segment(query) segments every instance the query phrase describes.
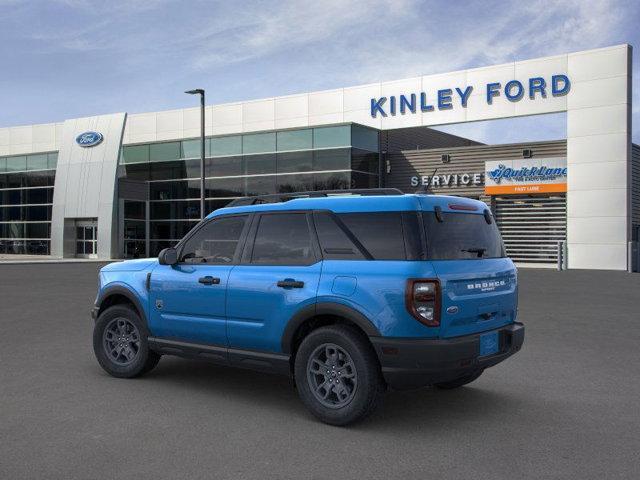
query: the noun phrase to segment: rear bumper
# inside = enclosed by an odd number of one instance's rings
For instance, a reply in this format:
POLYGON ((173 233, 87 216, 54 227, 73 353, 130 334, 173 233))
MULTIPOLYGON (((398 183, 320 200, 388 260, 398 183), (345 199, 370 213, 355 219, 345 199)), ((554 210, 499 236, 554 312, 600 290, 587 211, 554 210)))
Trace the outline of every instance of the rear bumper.
POLYGON ((524 339, 525 326, 519 322, 494 330, 499 332, 500 345, 498 353, 484 357, 479 357, 479 337, 487 332, 448 339, 418 339, 379 337, 370 337, 380 361, 383 375, 388 385, 395 389, 409 389, 453 380, 498 364, 521 349, 524 339))

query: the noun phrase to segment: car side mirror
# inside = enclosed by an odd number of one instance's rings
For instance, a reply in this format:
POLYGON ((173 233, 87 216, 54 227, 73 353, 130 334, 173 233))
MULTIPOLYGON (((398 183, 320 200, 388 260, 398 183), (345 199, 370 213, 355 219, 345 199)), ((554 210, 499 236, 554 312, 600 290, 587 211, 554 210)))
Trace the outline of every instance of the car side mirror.
POLYGON ((164 249, 159 253, 158 258, 160 265, 174 265, 178 263, 177 250, 174 248, 169 247, 164 249))

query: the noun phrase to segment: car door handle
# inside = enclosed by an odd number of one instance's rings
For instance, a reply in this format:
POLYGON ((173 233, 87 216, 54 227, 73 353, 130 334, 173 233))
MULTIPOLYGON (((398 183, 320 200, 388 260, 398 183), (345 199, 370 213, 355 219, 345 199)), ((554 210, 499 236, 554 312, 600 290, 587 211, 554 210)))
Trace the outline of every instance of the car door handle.
POLYGON ((303 288, 304 286, 304 282, 302 281, 297 281, 293 279, 286 279, 277 282, 277 286, 283 288, 303 288))
POLYGON ((220 282, 220 278, 210 276, 207 276, 199 278, 198 282, 202 284, 207 285, 219 284, 220 282))

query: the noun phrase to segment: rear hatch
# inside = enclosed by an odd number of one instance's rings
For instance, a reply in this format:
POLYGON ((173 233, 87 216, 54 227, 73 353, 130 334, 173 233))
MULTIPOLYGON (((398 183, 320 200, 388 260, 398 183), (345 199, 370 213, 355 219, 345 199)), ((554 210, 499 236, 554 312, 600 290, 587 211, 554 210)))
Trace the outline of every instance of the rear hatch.
POLYGON ((504 249, 500 235, 493 219, 489 214, 462 212, 424 212, 423 217, 427 242, 428 256, 441 284, 442 300, 440 336, 445 338, 471 334, 498 328, 515 321, 517 309, 517 272, 511 260, 505 257, 504 249))

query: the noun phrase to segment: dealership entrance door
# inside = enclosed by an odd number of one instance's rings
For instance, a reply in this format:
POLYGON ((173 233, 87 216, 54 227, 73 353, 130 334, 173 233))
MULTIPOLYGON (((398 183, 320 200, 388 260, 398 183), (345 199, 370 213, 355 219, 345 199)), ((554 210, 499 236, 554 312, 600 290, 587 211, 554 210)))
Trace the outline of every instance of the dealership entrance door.
POLYGON ((75 256, 82 258, 97 258, 97 220, 93 219, 89 220, 76 220, 76 245, 75 256))
POLYGON ((507 254, 514 262, 541 266, 557 266, 559 242, 566 242, 566 227, 567 223, 566 200, 566 194, 559 193, 545 196, 517 196, 513 195, 493 197, 492 203, 497 225, 503 238, 507 254))

